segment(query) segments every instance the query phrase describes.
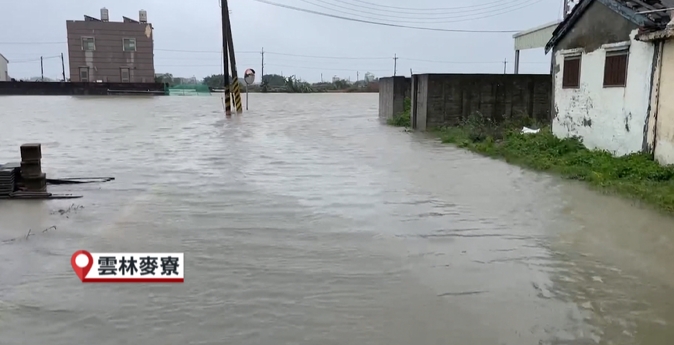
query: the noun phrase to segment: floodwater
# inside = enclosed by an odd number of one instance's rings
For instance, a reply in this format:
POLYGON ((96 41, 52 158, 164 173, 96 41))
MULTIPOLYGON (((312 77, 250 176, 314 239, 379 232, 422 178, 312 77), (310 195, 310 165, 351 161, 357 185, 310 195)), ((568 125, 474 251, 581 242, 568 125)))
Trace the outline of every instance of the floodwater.
POLYGON ((59 201, 3 201, 0 209, 0 345, 29 344, 146 344, 351 344, 355 345, 496 344, 672 344, 674 340, 674 220, 617 198, 597 194, 582 185, 531 172, 441 144, 421 133, 409 133, 377 123, 377 94, 266 95, 252 94, 248 113, 225 120, 219 97, 118 98, 114 97, 0 97, 0 161, 18 161, 20 143, 42 142, 44 171, 51 177, 115 176, 117 180, 102 184, 51 187, 52 192, 84 194, 82 199, 59 201), (185 284, 146 285, 82 284, 70 268, 70 254, 79 249, 102 252, 185 252, 187 266, 185 284))

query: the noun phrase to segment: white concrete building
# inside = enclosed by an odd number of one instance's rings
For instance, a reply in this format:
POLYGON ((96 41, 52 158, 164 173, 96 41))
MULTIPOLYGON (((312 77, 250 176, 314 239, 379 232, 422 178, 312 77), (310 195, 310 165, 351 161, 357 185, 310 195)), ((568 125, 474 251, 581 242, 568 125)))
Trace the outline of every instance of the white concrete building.
POLYGON ((0 81, 9 81, 10 79, 8 72, 8 66, 9 62, 1 53, 0 55, 0 81))
MULTIPOLYGON (((671 134, 656 130, 656 123, 674 123, 674 111, 657 113, 657 102, 660 77, 662 48, 658 44, 642 39, 643 35, 665 29, 670 20, 670 15, 666 8, 674 7, 665 0, 644 0, 637 2, 625 0, 582 0, 556 28, 551 39, 546 46, 546 52, 553 49, 553 118, 552 127, 554 134, 560 137, 580 137, 587 148, 607 150, 617 156, 640 152, 652 152, 661 163, 674 165, 674 125, 671 134)), ((674 65, 668 67, 671 72, 665 79, 674 78, 674 65)), ((674 100, 671 105, 662 105, 674 109, 674 100)), ((672 61, 667 64, 674 64, 674 51, 672 61)), ((674 89, 674 81, 670 87, 674 89)))
POLYGON ((520 51, 530 49, 544 48, 545 46, 552 36, 553 32, 560 22, 561 21, 557 20, 534 28, 513 34, 515 52, 514 73, 519 75, 520 57, 520 51))

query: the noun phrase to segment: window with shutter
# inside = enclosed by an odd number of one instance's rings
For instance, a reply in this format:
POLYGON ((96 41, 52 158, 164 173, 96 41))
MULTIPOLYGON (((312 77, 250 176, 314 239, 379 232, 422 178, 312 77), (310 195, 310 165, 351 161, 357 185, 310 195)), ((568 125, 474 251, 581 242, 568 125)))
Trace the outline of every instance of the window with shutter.
POLYGON ((128 82, 130 81, 130 77, 129 68, 122 68, 120 69, 121 77, 121 81, 124 82, 128 82))
POLYGON ((581 55, 576 55, 574 56, 567 56, 564 58, 563 73, 562 88, 579 88, 580 84, 580 77, 581 55))
POLYGON ((607 51, 606 53, 604 73, 604 81, 603 83, 604 87, 622 87, 626 86, 627 72, 629 50, 621 50, 619 51, 607 51))
POLYGON ((80 67, 79 70, 80 78, 79 78, 81 82, 89 82, 89 71, 88 67, 80 67))

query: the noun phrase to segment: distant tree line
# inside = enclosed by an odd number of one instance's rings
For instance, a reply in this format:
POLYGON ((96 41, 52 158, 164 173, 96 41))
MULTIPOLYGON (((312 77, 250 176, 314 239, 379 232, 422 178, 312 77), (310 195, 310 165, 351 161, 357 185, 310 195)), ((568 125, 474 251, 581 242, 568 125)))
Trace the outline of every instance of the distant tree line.
MULTIPOLYGON (((270 92, 293 93, 334 92, 378 92, 378 79, 374 77, 371 73, 366 73, 364 80, 353 82, 344 79, 334 78, 331 82, 309 83, 293 75, 288 77, 283 76, 276 74, 271 74, 263 75, 260 82, 251 85, 246 85, 242 77, 238 79, 242 90, 245 90, 247 86, 250 92, 270 92)), ((202 84, 207 86, 212 89, 219 89, 223 87, 224 83, 224 74, 218 74, 211 75, 199 80, 195 78, 188 78, 174 77, 171 73, 156 74, 155 82, 166 83, 170 86, 185 84, 202 84)))

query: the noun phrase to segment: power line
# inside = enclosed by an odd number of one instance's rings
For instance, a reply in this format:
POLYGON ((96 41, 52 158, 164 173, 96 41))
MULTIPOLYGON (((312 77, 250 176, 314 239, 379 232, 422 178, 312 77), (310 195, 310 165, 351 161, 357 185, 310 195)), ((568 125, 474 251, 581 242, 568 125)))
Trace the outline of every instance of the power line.
POLYGON ((44 45, 57 44, 65 44, 68 42, 0 42, 0 45, 25 45, 40 44, 44 45))
POLYGON ((456 10, 475 8, 473 9, 492 7, 499 4, 503 4, 503 0, 500 0, 474 5, 452 7, 432 8, 410 8, 390 6, 380 4, 376 4, 364 1, 352 0, 341 0, 340 3, 350 4, 349 2, 363 3, 370 6, 359 5, 353 4, 353 6, 361 8, 372 9, 383 12, 407 14, 412 14, 427 15, 431 16, 457 12, 456 10), (413 13, 415 12, 422 12, 420 13, 413 13))
MULTIPOLYGON (((285 53, 269 51, 264 51, 264 54, 267 54, 283 56, 302 57, 307 58, 330 59, 360 60, 387 60, 391 57, 357 57, 335 56, 329 56, 307 55, 289 53, 285 53)), ((183 53, 204 53, 221 54, 221 51, 211 51, 189 50, 176 50, 154 49, 156 51, 180 52, 183 53)), ((250 54, 261 54, 261 51, 244 51, 240 52, 238 51, 235 53, 250 54)))
POLYGON ((534 4, 541 1, 529 0, 510 0, 510 2, 502 2, 500 6, 493 6, 489 8, 483 8, 479 10, 473 10, 472 13, 465 14, 472 11, 463 11, 459 10, 453 12, 458 14, 465 13, 462 15, 455 15, 436 18, 412 18, 409 14, 405 15, 382 14, 360 9, 356 9, 336 4, 323 0, 298 0, 317 7, 352 16, 363 18, 367 20, 385 20, 389 18, 394 18, 396 23, 409 23, 413 24, 434 23, 438 24, 447 23, 452 23, 485 18, 492 17, 512 12, 534 4), (387 18, 385 19, 361 15, 366 14, 387 18), (329 5, 330 7, 317 4, 313 1, 329 5), (339 10, 331 7, 347 9, 348 11, 339 10), (449 20, 447 19, 468 18, 460 20, 449 20), (406 19, 417 19, 415 20, 404 20, 406 19))
MULTIPOLYGON (((379 4, 366 1, 362 0, 349 0, 351 1, 364 4, 378 6, 382 8, 386 8, 393 9, 409 11, 425 11, 434 12, 446 10, 453 10, 462 7, 451 7, 429 8, 419 8, 403 7, 399 7, 379 4)), ((486 3, 483 5, 500 3, 502 1, 493 1, 495 2, 486 3)))
POLYGON ((58 55, 56 56, 45 56, 41 58, 37 58, 20 60, 16 60, 10 61, 11 64, 24 63, 33 62, 37 62, 43 60, 56 58, 60 58, 62 56, 58 55))
MULTIPOLYGON (((392 57, 379 56, 381 57, 369 56, 360 57, 354 56, 340 56, 318 55, 309 55, 288 53, 269 51, 264 51, 264 54, 269 54, 279 56, 313 59, 344 60, 371 60, 388 61, 392 57)), ((397 59, 406 61, 432 63, 449 64, 479 64, 502 63, 502 61, 463 61, 437 60, 421 59, 395 55, 397 59)), ((174 57, 164 58, 155 57, 155 61, 169 60, 180 61, 208 61, 215 60, 217 57, 209 58, 174 57)), ((160 51, 175 51, 187 53, 212 53, 222 55, 221 51, 186 50, 172 50, 154 49, 160 51)), ((32 58, 28 59, 12 60, 11 63, 23 63, 40 61, 40 58, 32 58)), ((61 58, 59 54, 52 56, 44 56, 43 59, 61 58)), ((245 51, 240 53, 262 54, 262 51, 245 51)), ((549 62, 522 62, 520 63, 541 64, 549 64, 549 62)), ((294 59, 286 59, 295 62, 304 62, 294 59)), ((184 65, 173 65, 176 66, 186 66, 184 65)))
POLYGON ((309 55, 291 54, 285 53, 271 52, 265 51, 266 54, 278 55, 282 56, 286 56, 303 57, 307 58, 328 59, 333 59, 356 60, 387 60, 391 57, 355 57, 333 56, 323 56, 309 55))
MULTIPOLYGON (((447 64, 493 64, 497 63, 500 64, 504 61, 451 61, 431 60, 419 59, 399 57, 400 60, 410 61, 417 62, 434 63, 447 64)), ((549 60, 548 62, 520 62, 520 64, 550 64, 549 60)))
MULTIPOLYGON (((186 50, 166 49, 156 49, 155 47, 154 51, 176 52, 187 53, 213 53, 222 54, 222 51, 208 51, 190 50, 186 50)), ((235 53, 240 54, 258 54, 261 52, 257 51, 238 51, 235 53)))
MULTIPOLYGON (((313 70, 336 71, 348 71, 353 72, 357 71, 382 72, 386 72, 390 69, 379 69, 357 68, 342 68, 324 67, 302 66, 289 65, 279 64, 271 64, 265 63, 265 66, 277 67, 292 68, 313 70)), ((187 65, 182 64, 178 65, 158 65, 154 67, 219 67, 222 65, 211 64, 207 64, 187 65)))
POLYGON ((431 31, 445 32, 466 33, 516 33, 522 30, 479 30, 457 29, 451 29, 435 28, 401 25, 367 20, 363 20, 355 18, 351 18, 332 14, 305 9, 273 2, 266 0, 251 0, 254 1, 274 6, 307 13, 349 21, 375 25, 402 28, 431 31))

